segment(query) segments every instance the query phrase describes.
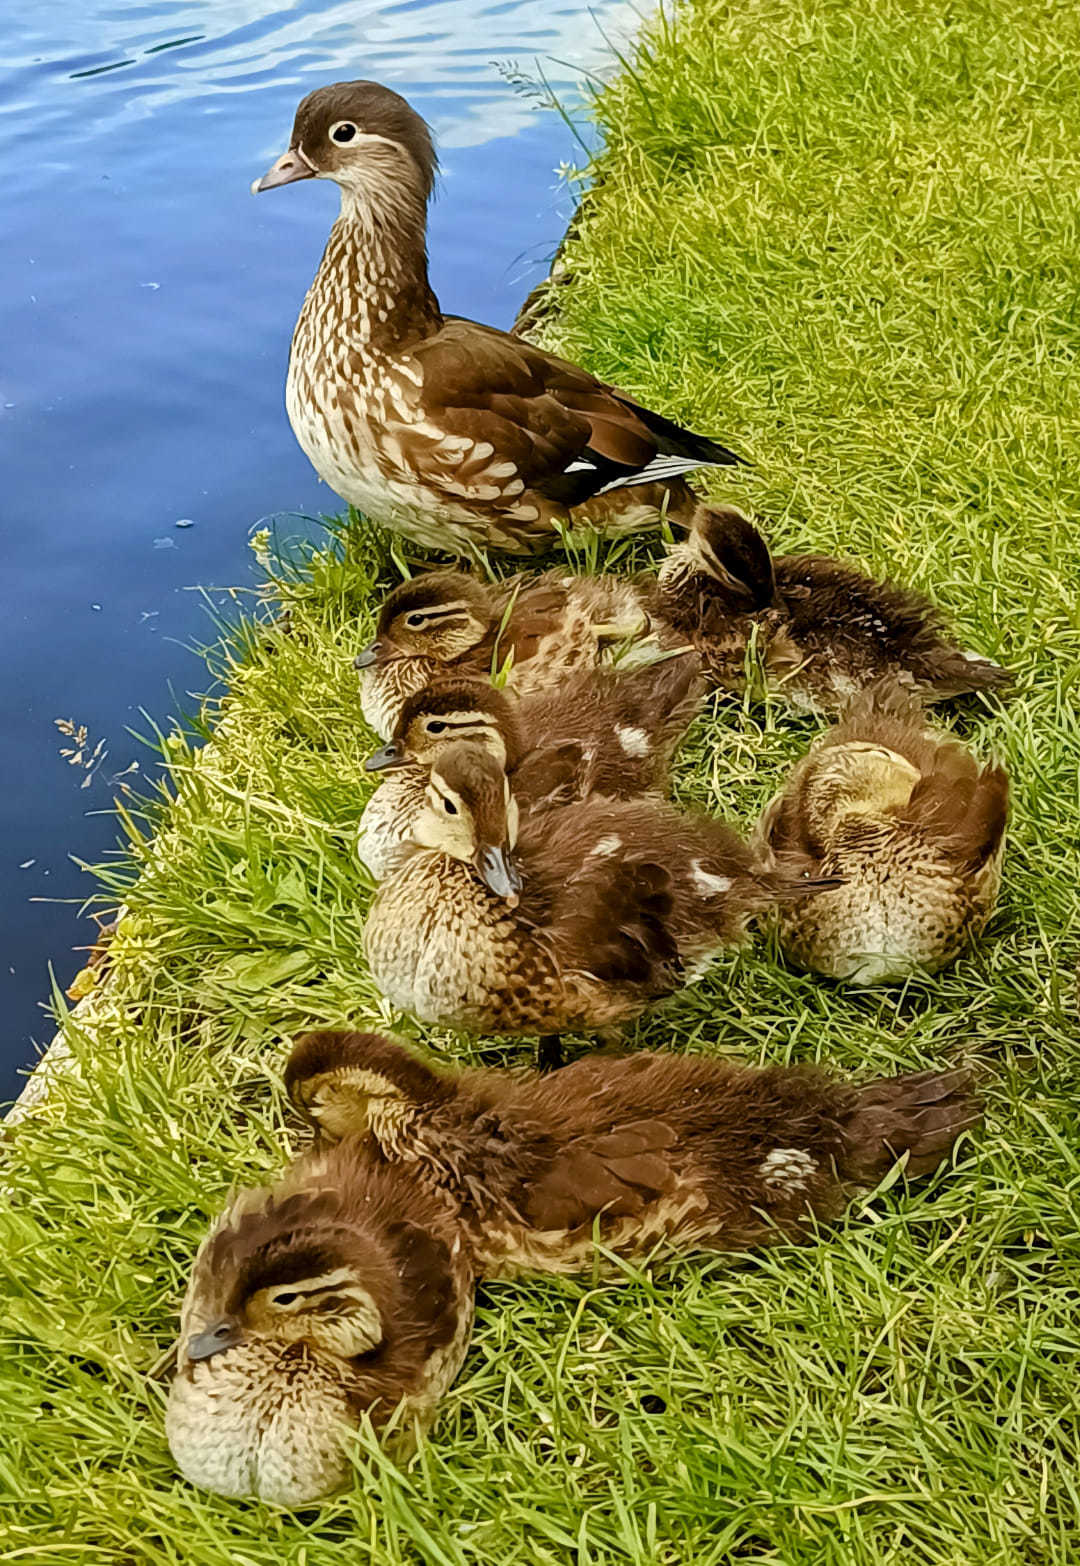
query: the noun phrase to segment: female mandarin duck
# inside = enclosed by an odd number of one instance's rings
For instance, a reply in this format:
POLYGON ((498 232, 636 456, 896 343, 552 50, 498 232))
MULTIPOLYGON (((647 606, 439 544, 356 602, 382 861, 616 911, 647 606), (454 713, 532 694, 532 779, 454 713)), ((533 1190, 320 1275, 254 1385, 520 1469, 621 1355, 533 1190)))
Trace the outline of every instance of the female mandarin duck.
POLYGON ((901 982, 917 971, 939 971, 981 932, 992 912, 1000 882, 1009 799, 1008 777, 1000 766, 981 763, 958 739, 929 729, 912 695, 885 685, 857 697, 844 720, 826 734, 794 769, 786 786, 765 811, 756 833, 765 851, 783 860, 793 853, 805 858, 815 875, 836 875, 841 883, 809 904, 778 909, 780 942, 786 954, 797 965, 856 983, 901 982))
POLYGON ((631 1020, 657 999, 699 975, 724 946, 743 941, 750 919, 789 898, 803 899, 836 882, 808 879, 801 856, 775 856, 769 868, 729 828, 709 817, 685 814, 655 797, 620 801, 597 797, 524 818, 519 841, 519 811, 501 761, 479 742, 458 740, 437 752, 429 772, 426 803, 411 829, 417 851, 379 887, 366 920, 363 945, 373 980, 392 1004, 428 1022, 476 1032, 510 1034, 591 1030, 631 1020))
POLYGON ((560 525, 583 523, 621 533, 657 526, 662 511, 689 521, 699 504, 681 474, 704 464, 729 465, 739 460, 731 451, 643 407, 585 371, 510 334, 443 314, 428 281, 425 223, 437 163, 428 127, 403 98, 377 83, 356 80, 312 92, 297 109, 289 149, 253 187, 258 192, 311 177, 335 180, 341 191, 341 210, 295 328, 287 382, 286 405, 296 437, 322 479, 360 510, 425 547, 470 553, 477 548, 530 554, 556 544, 560 525))
POLYGON ((457 1374, 467 1347, 473 1314, 474 1284, 471 1255, 454 1206, 421 1172, 389 1168, 381 1158, 355 1141, 299 1158, 275 1187, 242 1192, 232 1201, 199 1250, 182 1310, 177 1372, 169 1396, 165 1429, 174 1458, 189 1481, 225 1496, 254 1496, 288 1506, 304 1505, 340 1487, 349 1477, 348 1436, 364 1413, 381 1429, 397 1410, 401 1444, 432 1421, 440 1396, 457 1374))
POLYGON ((703 689, 697 656, 693 652, 623 673, 601 667, 568 675, 559 691, 542 691, 518 701, 484 680, 446 677, 407 699, 391 741, 367 759, 367 770, 390 772, 364 810, 358 844, 359 855, 378 880, 398 869, 415 850, 412 828, 427 802, 429 768, 439 750, 458 739, 480 742, 504 765, 519 810, 534 813, 594 796, 629 798, 649 792, 666 793, 672 755, 699 708, 703 689))
POLYGON ((745 682, 747 653, 753 639, 768 688, 800 711, 838 711, 855 694, 886 677, 907 688, 927 704, 974 692, 1002 692, 1012 684, 1012 674, 982 656, 962 650, 945 635, 939 611, 919 594, 871 579, 850 564, 823 555, 772 556, 759 530, 735 508, 717 507, 696 516, 686 541, 672 547, 659 571, 659 602, 653 614, 699 649, 707 677, 718 686, 739 690, 745 682))
POLYGON ((836 1218, 856 1189, 873 1185, 903 1156, 909 1176, 927 1174, 948 1156, 957 1137, 981 1119, 967 1071, 927 1072, 850 1085, 813 1066, 743 1067, 700 1055, 648 1054, 586 1058, 549 1075, 493 1069, 435 1070, 395 1039, 372 1033, 317 1032, 298 1040, 286 1068, 286 1086, 296 1107, 332 1142, 342 1137, 372 1142, 393 1166, 419 1172, 456 1205, 467 1229, 477 1271, 488 1278, 530 1268, 564 1273, 588 1264, 596 1241, 620 1256, 644 1256, 657 1244, 736 1250, 806 1237, 816 1220, 836 1218))
POLYGON ((354 660, 360 674, 361 704, 366 721, 384 741, 392 736, 405 700, 433 680, 448 675, 486 677, 502 673, 507 688, 520 697, 559 689, 568 675, 588 670, 631 643, 643 657, 687 648, 688 640, 671 629, 658 614, 659 592, 654 576, 574 575, 550 571, 531 578, 521 574, 503 582, 486 582, 461 570, 429 572, 402 583, 388 595, 379 613, 375 637, 354 660))

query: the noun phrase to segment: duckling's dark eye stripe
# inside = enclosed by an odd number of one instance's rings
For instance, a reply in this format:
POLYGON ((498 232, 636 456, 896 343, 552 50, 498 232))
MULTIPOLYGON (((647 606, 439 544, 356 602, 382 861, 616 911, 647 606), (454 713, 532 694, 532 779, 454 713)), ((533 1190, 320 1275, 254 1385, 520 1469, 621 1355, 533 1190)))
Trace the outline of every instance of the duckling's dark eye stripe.
POLYGON ((325 1283, 316 1283, 307 1287, 295 1286, 279 1291, 273 1295, 273 1304, 291 1304, 298 1300, 308 1300, 322 1294, 329 1285, 325 1283))
POLYGON ((424 609, 409 610, 406 617, 408 622, 415 626, 422 622, 445 620, 454 617, 463 619, 467 617, 467 606, 462 603, 443 606, 434 606, 424 609))
POLYGON ((429 733, 434 734, 442 734, 448 729, 465 732, 479 728, 495 728, 494 724, 481 715, 466 715, 459 717, 449 716, 437 719, 429 719, 426 726, 429 733))

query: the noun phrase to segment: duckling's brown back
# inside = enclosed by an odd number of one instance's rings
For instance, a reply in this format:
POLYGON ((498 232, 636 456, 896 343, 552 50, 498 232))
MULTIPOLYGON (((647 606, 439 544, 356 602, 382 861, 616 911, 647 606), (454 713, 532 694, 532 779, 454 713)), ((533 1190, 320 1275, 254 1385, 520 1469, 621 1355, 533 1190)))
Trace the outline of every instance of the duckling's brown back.
POLYGON ((599 667, 570 674, 556 690, 540 692, 522 700, 519 709, 527 750, 513 772, 512 785, 520 804, 530 807, 564 804, 596 794, 614 798, 630 798, 649 791, 666 792, 671 758, 698 710, 704 689, 697 653, 691 652, 625 672, 599 667))

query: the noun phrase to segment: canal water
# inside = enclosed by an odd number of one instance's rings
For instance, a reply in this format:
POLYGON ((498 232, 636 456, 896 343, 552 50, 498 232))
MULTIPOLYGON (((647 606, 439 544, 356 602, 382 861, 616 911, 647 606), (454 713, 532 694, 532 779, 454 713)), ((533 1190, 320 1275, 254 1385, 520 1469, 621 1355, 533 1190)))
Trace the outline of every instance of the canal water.
POLYGON ((10 1099, 51 1028, 43 1009, 51 963, 60 984, 70 982, 92 928, 77 910, 92 881, 71 860, 101 860, 119 836, 109 812, 118 776, 153 760, 130 733, 187 705, 206 677, 190 646, 214 634, 197 588, 251 584, 249 532, 267 514, 334 512, 337 500, 316 479, 292 438, 281 400, 290 333, 337 205, 335 188, 315 183, 252 200, 247 187, 285 146, 296 102, 315 85, 370 76, 401 90, 436 127, 443 170, 431 228, 432 279, 447 309, 505 326, 549 259, 569 216, 570 199, 554 171, 582 153, 562 119, 522 91, 514 76, 544 74, 566 100, 585 71, 606 71, 639 18, 622 0, 534 0, 488 5, 476 0, 315 0, 272 8, 259 0, 37 1, 0 17, 0 620, 0 741, 4 762, 0 810, 0 1099, 10 1099))

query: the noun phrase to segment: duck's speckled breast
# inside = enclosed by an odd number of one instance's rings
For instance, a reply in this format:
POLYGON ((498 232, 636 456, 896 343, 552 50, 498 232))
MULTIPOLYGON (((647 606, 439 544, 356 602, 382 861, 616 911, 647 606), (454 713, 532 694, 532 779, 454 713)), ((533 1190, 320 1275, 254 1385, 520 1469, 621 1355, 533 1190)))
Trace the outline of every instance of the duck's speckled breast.
POLYGON ((426 849, 417 853, 381 886, 371 906, 364 932, 364 951, 376 985, 392 1004, 424 1021, 474 1031, 531 1032, 559 1005, 563 988, 555 964, 541 939, 519 926, 509 905, 488 892, 468 866, 426 849))
POLYGON ((254 1496, 284 1505, 305 1505, 339 1488, 349 1475, 345 1438, 356 1422, 343 1381, 324 1360, 298 1345, 289 1351, 287 1368, 280 1346, 251 1340, 180 1371, 173 1382, 166 1415, 166 1435, 174 1458, 184 1477, 197 1486, 228 1497, 254 1496))
POLYGON ((374 791, 364 811, 357 841, 357 853, 376 880, 384 880, 398 870, 416 850, 410 836, 412 826, 426 799, 427 774, 424 768, 410 766, 389 773, 374 791))

